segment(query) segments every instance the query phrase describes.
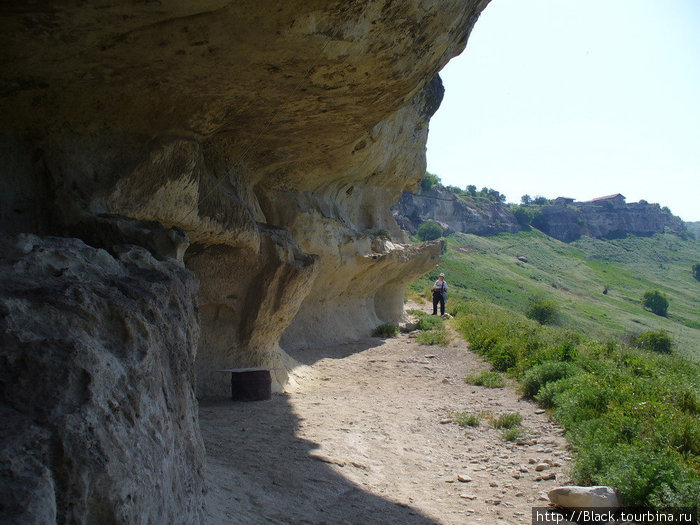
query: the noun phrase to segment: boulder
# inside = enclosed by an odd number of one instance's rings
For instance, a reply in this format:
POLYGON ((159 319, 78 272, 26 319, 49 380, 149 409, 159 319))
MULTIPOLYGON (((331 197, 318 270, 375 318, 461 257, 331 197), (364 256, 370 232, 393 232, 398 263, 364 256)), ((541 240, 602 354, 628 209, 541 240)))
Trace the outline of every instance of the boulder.
POLYGON ((563 486, 554 488, 548 492, 548 496, 551 503, 557 506, 565 508, 582 508, 586 507, 605 508, 618 508, 623 505, 616 489, 605 486, 593 486, 589 487, 575 486, 563 486))

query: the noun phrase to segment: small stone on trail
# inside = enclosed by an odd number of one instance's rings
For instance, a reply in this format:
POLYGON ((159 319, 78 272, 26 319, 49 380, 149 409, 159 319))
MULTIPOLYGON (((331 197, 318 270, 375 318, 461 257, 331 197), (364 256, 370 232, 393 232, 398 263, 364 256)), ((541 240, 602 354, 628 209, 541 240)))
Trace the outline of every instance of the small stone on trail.
POLYGON ((535 412, 535 414, 543 414, 547 411, 543 409, 536 409, 535 412))
POLYGON ((529 464, 535 464, 538 462, 533 458, 529 458, 528 461, 529 464))
POLYGON ((472 478, 466 475, 461 474, 457 476, 457 480, 461 482, 471 482, 472 480, 472 478))
POLYGON ((430 359, 434 358, 437 356, 433 354, 427 354, 423 356, 425 357, 423 358, 430 359))
POLYGON ((539 472, 547 469, 551 466, 547 463, 543 462, 541 463, 540 463, 535 466, 535 471, 537 471, 539 472))
POLYGON ((452 418, 444 418, 439 421, 440 424, 446 424, 454 422, 452 418))
POLYGON ((459 495, 461 496, 460 497, 465 499, 474 500, 478 497, 477 496, 473 494, 463 493, 459 495))

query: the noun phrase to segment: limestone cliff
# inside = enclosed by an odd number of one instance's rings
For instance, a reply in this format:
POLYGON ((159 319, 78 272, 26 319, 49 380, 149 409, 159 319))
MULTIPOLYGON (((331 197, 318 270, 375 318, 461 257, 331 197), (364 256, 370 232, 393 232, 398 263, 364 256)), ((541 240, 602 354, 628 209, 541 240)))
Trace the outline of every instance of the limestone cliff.
POLYGON ((685 231, 686 227, 681 219, 662 209, 658 204, 641 203, 624 203, 624 197, 621 201, 577 202, 569 205, 554 204, 541 207, 533 225, 545 233, 565 242, 573 241, 583 235, 596 238, 613 238, 628 234, 639 235, 650 235, 663 232, 666 228, 676 232, 685 231))
POLYGON ((521 229, 514 215, 506 205, 485 199, 476 199, 456 194, 448 189, 436 186, 427 191, 421 189, 415 194, 409 191, 404 191, 398 203, 394 208, 394 213, 399 223, 406 229, 414 233, 419 225, 426 220, 430 220, 440 223, 447 233, 454 232, 469 233, 479 235, 492 235, 503 232, 515 233, 521 229))
POLYGON ((92 3, 59 2, 6 4, 0 7, 0 116, 0 229, 13 249, 1 256, 7 283, 25 283, 8 289, 1 315, 7 336, 1 406, 15 422, 3 439, 11 445, 1 459, 3 494, 23 524, 36 511, 46 512, 35 521, 131 521, 131 516, 172 516, 152 522, 195 523, 201 506, 200 449, 192 394, 226 396, 226 380, 217 368, 265 364, 279 367, 275 387, 282 388, 294 364, 282 349, 363 335, 381 321, 396 321, 402 314, 403 285, 435 264, 441 244, 408 246, 389 209, 404 189, 415 187, 425 171, 425 145, 429 118, 438 105, 436 73, 465 46, 469 32, 488 0, 466 0, 230 2, 226 0, 92 3), (50 376, 41 359, 56 364, 58 396, 42 413, 40 389, 34 397, 22 392, 50 376), (26 453, 25 442, 40 441, 37 452, 26 453), (56 333, 41 324, 56 318, 56 333), (191 273, 200 284, 196 300, 191 273))

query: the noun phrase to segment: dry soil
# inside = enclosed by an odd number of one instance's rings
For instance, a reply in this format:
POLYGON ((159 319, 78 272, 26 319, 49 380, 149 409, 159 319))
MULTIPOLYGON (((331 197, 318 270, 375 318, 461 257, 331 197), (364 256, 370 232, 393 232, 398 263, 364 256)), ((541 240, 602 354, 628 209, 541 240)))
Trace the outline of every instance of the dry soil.
POLYGON ((521 398, 512 386, 494 389, 465 384, 464 375, 488 368, 487 364, 468 350, 466 343, 452 332, 453 341, 446 347, 421 345, 406 333, 388 340, 373 338, 330 348, 300 351, 293 356, 304 365, 298 370, 299 384, 294 392, 275 396, 269 401, 246 403, 225 401, 200 405, 200 422, 207 450, 207 515, 209 524, 289 523, 298 524, 369 524, 373 523, 508 524, 531 523, 531 507, 547 505, 545 492, 568 481, 567 467, 571 458, 561 431, 535 404, 521 398), (489 423, 489 417, 509 412, 520 412, 528 436, 518 444, 505 441, 489 423), (482 422, 478 428, 464 428, 447 421, 456 410, 482 414, 482 422))

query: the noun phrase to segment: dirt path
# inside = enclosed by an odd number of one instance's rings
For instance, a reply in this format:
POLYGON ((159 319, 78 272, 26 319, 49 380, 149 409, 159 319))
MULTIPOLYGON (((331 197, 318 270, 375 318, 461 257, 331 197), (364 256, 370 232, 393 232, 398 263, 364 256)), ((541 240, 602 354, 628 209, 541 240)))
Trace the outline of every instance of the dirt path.
POLYGON ((541 498, 547 490, 568 481, 567 464, 570 459, 560 430, 533 404, 520 399, 512 388, 491 389, 466 385, 464 375, 487 368, 485 362, 467 350, 465 342, 457 338, 448 347, 424 346, 404 334, 391 340, 371 339, 320 351, 300 352, 293 357, 310 366, 297 391, 262 402, 202 404, 199 418, 207 450, 208 522, 213 525, 232 523, 353 523, 529 524, 532 506, 547 505, 541 498), (465 428, 443 422, 453 411, 520 413, 529 432, 524 444, 507 443, 483 418, 480 428, 465 428), (548 462, 546 470, 535 471, 536 464, 548 462), (536 480, 542 476, 556 475, 556 480, 536 480))

